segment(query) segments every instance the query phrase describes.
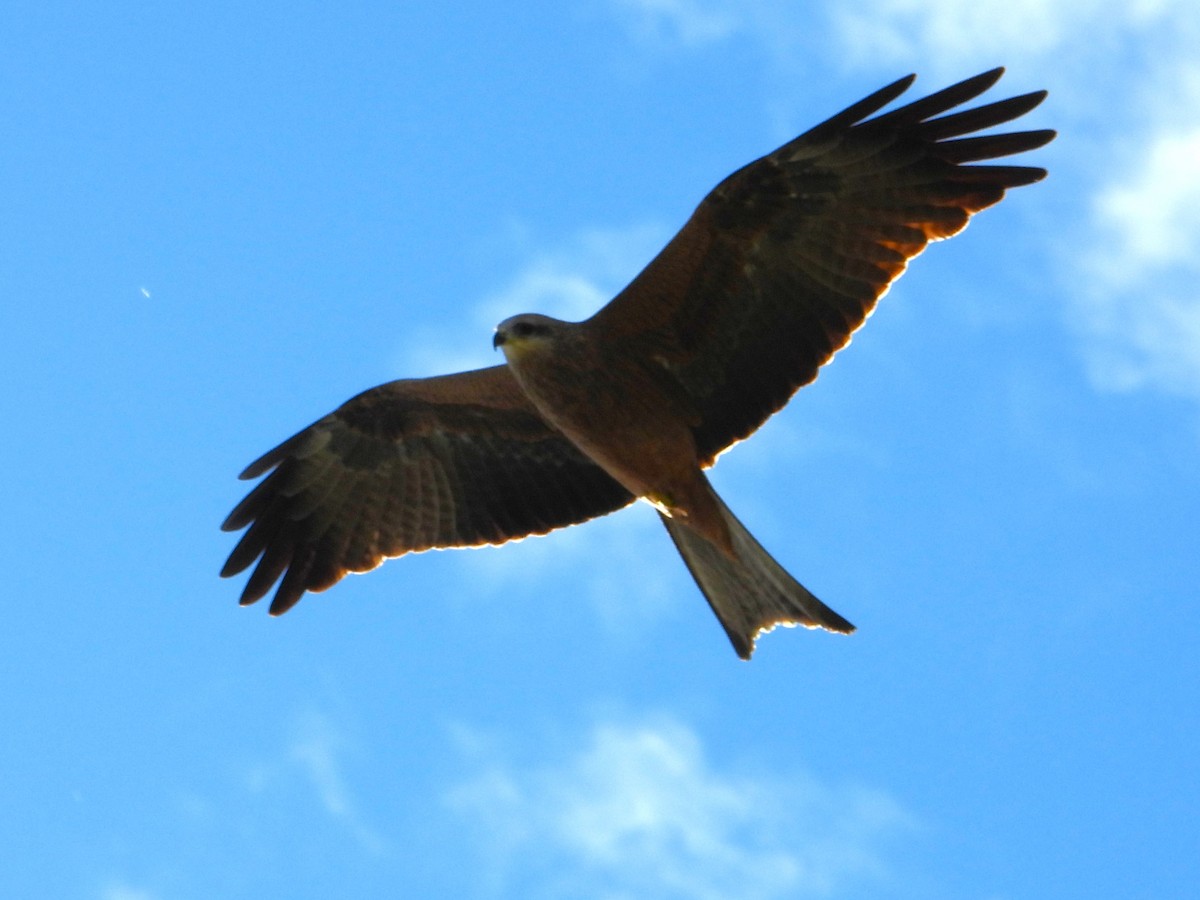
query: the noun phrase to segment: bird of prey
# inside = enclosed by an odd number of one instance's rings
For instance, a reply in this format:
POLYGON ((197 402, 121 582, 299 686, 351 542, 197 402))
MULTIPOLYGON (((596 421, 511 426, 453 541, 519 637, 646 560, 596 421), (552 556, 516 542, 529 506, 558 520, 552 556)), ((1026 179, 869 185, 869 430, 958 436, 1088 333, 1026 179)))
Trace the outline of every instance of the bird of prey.
POLYGON ((507 364, 433 378, 398 380, 365 391, 252 463, 240 478, 264 477, 222 524, 226 531, 246 529, 220 574, 231 577, 258 562, 240 597, 243 605, 258 601, 279 581, 269 612, 284 614, 308 591, 325 591, 347 574, 371 570, 387 558, 437 548, 500 544, 609 514, 640 498, 655 505, 668 532, 740 657, 750 659, 758 634, 782 623, 849 633, 854 626, 811 594, 770 556, 719 498, 703 473, 724 450, 753 433, 844 346, 889 287, 929 242, 958 234, 973 214, 1000 201, 1007 189, 1042 180, 1044 168, 978 163, 1038 148, 1055 137, 1052 130, 975 134, 1019 118, 1043 101, 1044 90, 957 111, 993 85, 1004 72, 999 67, 889 112, 878 112, 908 89, 915 76, 899 79, 729 176, 706 196, 680 231, 626 288, 588 320, 570 323, 531 313, 501 321, 493 336, 507 364))

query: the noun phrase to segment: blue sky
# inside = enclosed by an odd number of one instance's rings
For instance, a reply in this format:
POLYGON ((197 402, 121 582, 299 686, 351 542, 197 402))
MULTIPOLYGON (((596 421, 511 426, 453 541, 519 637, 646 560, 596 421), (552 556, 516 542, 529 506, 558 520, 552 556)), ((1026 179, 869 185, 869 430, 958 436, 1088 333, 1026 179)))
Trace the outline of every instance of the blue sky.
POLYGON ((587 0, 533 4, 19 4, 0 35, 0 204, 6 589, 0 631, 0 895, 128 900, 357 896, 656 898, 1067 898, 1192 896, 1200 879, 1197 505, 1200 500, 1200 214, 1200 13, 1190 0, 1000 0, 789 4, 778 0, 587 0), (763 639, 752 664, 739 662, 648 507, 506 548, 409 556, 306 601, 282 620, 236 606, 239 584, 215 577, 233 541, 216 528, 246 487, 234 477, 251 459, 360 390, 389 379, 492 363, 491 326, 516 311, 586 316, 636 273, 719 178, 880 85, 915 70, 920 94, 999 63, 1011 67, 994 97, 1047 86, 1052 96, 1027 122, 1062 134, 1034 158, 1053 172, 917 260, 847 351, 753 439, 722 458, 712 477, 728 504, 785 566, 861 629, 851 638, 784 630, 763 639))

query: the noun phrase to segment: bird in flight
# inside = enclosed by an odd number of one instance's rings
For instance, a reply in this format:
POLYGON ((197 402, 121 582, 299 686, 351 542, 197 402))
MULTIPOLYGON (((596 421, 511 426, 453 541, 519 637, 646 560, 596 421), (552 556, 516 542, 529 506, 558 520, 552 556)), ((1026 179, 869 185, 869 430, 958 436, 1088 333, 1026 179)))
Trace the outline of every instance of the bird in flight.
POLYGON ((239 477, 263 480, 235 507, 221 527, 228 532, 246 529, 221 572, 225 578, 255 566, 240 597, 243 605, 255 603, 279 583, 269 608, 274 616, 290 610, 307 591, 326 591, 346 574, 369 571, 388 558, 431 549, 504 543, 606 515, 640 498, 652 504, 740 658, 750 659, 758 634, 782 624, 849 633, 855 628, 787 573, 732 514, 703 473, 723 451, 752 434, 844 346, 911 259, 932 241, 958 234, 973 214, 1000 201, 1007 189, 1040 181, 1045 169, 983 162, 1042 147, 1055 136, 1050 129, 976 135, 1025 115, 1046 97, 1043 90, 959 111, 1001 78, 999 67, 889 112, 879 112, 912 85, 914 75, 895 81, 725 179, 705 197, 681 230, 629 285, 587 321, 569 322, 530 313, 501 321, 493 338, 507 364, 432 378, 399 380, 367 390, 253 462, 239 477))

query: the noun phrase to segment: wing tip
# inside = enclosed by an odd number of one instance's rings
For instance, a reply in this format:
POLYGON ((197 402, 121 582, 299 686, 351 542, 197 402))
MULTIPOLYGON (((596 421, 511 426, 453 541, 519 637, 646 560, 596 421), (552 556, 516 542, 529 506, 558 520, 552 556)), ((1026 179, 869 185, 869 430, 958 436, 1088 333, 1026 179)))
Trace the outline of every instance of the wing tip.
MULTIPOLYGON (((302 587, 298 590, 292 589, 285 592, 288 578, 285 574, 283 585, 281 584, 270 604, 268 611, 269 616, 276 618, 283 615, 295 606, 307 591, 307 587, 302 587)), ((273 582, 264 586, 253 585, 253 578, 243 591, 238 601, 239 607, 248 607, 256 604, 266 596, 272 586, 273 582)), ((220 577, 227 577, 238 574, 241 570, 227 572, 223 569, 220 577)))
POLYGON ((279 598, 278 594, 271 604, 268 610, 268 615, 272 618, 279 618, 296 606, 303 595, 303 590, 298 597, 279 598))
POLYGON ((966 80, 969 82, 978 82, 986 85, 982 90, 987 90, 998 82, 1006 72, 1006 67, 1003 65, 998 65, 966 80))

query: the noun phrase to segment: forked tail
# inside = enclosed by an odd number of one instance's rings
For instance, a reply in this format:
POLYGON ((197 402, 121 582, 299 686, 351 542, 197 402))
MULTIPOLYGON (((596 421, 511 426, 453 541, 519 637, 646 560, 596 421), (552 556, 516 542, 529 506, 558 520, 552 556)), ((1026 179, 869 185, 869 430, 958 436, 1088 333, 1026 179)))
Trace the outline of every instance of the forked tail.
POLYGON ((842 633, 854 632, 853 625, 819 600, 779 565, 743 526, 714 491, 713 495, 728 525, 737 559, 732 559, 718 547, 687 526, 683 520, 660 516, 690 571, 728 635, 739 657, 747 660, 752 656, 757 635, 778 625, 800 625, 842 633))

